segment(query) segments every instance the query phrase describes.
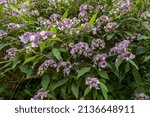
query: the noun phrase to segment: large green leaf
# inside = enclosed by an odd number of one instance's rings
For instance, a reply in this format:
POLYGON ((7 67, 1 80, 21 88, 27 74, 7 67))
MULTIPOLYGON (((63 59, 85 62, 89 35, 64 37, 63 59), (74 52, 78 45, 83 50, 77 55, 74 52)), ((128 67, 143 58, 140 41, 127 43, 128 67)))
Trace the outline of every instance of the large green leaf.
POLYGON ((33 71, 32 70, 28 65, 23 65, 19 67, 21 71, 21 72, 25 73, 27 78, 29 78, 31 76, 33 71))
POLYGON ((108 99, 107 96, 108 90, 105 84, 101 82, 100 83, 100 88, 104 97, 104 99, 108 100, 106 99, 108 99))
POLYGON ((69 9, 67 9, 63 15, 62 18, 62 20, 66 18, 67 18, 69 9))
POLYGON ((91 88, 89 87, 87 87, 84 92, 84 98, 91 90, 91 88))
POLYGON ((120 59, 116 61, 115 64, 116 70, 119 71, 119 67, 122 63, 123 61, 124 60, 120 59))
POLYGON ((23 64, 29 63, 30 62, 36 59, 37 57, 37 55, 30 57, 25 60, 23 64))
POLYGON ((62 58, 60 52, 57 48, 53 48, 52 50, 53 54, 58 60, 62 60, 62 58))
POLYGON ((57 82, 57 83, 52 85, 52 90, 53 90, 64 84, 68 82, 69 79, 63 79, 57 82))
POLYGON ((138 71, 139 68, 138 67, 133 60, 129 60, 130 64, 132 64, 138 71))
POLYGON ((150 61, 150 55, 146 56, 145 57, 143 63, 150 61))
POLYGON ((0 49, 1 51, 4 47, 8 46, 8 44, 2 43, 0 45, 0 49))
POLYGON ((83 67, 79 72, 77 76, 78 79, 80 77, 91 70, 91 67, 83 67))
POLYGON ((136 82, 137 83, 141 83, 141 77, 138 71, 135 67, 132 67, 132 73, 134 78, 136 82))
POLYGON ((72 92, 75 97, 78 98, 79 90, 79 89, 76 83, 73 83, 71 87, 72 92))
POLYGON ((149 32, 150 30, 150 24, 147 22, 142 22, 142 24, 149 32))
POLYGON ((98 73, 102 78, 109 79, 107 72, 104 70, 100 70, 102 71, 98 71, 98 73))
POLYGON ((90 20, 89 23, 90 26, 94 26, 93 25, 96 19, 97 15, 97 13, 95 13, 90 20))
POLYGON ((50 77, 47 75, 45 75, 42 79, 41 84, 44 90, 46 90, 50 82, 50 77))

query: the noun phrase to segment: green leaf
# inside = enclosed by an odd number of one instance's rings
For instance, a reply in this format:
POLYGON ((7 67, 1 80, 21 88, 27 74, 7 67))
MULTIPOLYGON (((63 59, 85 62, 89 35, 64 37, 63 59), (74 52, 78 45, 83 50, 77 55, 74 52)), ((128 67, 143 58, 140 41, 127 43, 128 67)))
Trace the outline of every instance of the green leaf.
POLYGON ((72 92, 75 97, 78 98, 79 89, 76 83, 73 83, 71 87, 72 92))
POLYGON ((108 90, 105 84, 101 82, 100 83, 100 88, 104 97, 104 99, 108 100, 106 99, 108 99, 107 96, 108 90))
POLYGON ((50 29, 51 32, 55 34, 57 33, 57 29, 53 26, 51 26, 50 29))
POLYGON ((107 72, 104 70, 100 70, 102 71, 98 71, 98 73, 102 78, 109 79, 107 72))
POLYGON ((83 67, 79 72, 77 76, 78 79, 80 77, 91 70, 91 67, 83 67))
POLYGON ((138 71, 139 68, 138 67, 133 60, 129 60, 130 64, 132 64, 138 71))
POLYGON ((98 92, 99 91, 95 90, 93 92, 93 99, 95 100, 98 94, 98 92))
POLYGON ((53 90, 64 84, 68 82, 69 79, 63 79, 57 82, 57 83, 52 85, 52 90, 53 90))
POLYGON ((150 30, 150 26, 148 22, 142 22, 142 24, 149 32, 150 30))
POLYGON ((137 83, 141 83, 141 77, 138 71, 135 67, 132 67, 132 73, 134 78, 136 82, 137 83))
POLYGON ((62 58, 60 52, 57 48, 53 48, 52 50, 53 54, 58 60, 62 60, 62 58))
POLYGON ((42 79, 41 84, 44 90, 46 90, 50 82, 50 77, 47 75, 45 75, 42 79))
POLYGON ((87 87, 84 92, 84 98, 91 90, 91 88, 89 87, 87 87))
POLYGON ((21 64, 21 60, 16 60, 18 61, 14 61, 12 65, 12 69, 14 69, 20 62, 21 64))
POLYGON ((114 33, 107 35, 107 40, 109 40, 113 38, 114 34, 114 33))
POLYGON ((149 49, 145 47, 139 46, 138 46, 136 50, 136 53, 137 55, 144 54, 147 52, 149 52, 149 49))
POLYGON ((141 36, 136 39, 139 40, 145 40, 150 39, 150 37, 143 35, 141 35, 141 36))
POLYGON ((95 13, 90 20, 89 23, 90 26, 94 26, 93 25, 96 19, 98 13, 95 13))
POLYGON ((146 56, 145 57, 143 63, 148 62, 150 59, 150 55, 146 56))
POLYGON ((25 73, 27 78, 29 78, 32 74, 32 69, 27 65, 23 65, 19 67, 21 71, 21 72, 25 73))
POLYGON ((122 59, 118 59, 115 63, 116 70, 119 71, 119 66, 122 64, 123 60, 122 59))
POLYGON ((42 53, 44 50, 46 46, 45 42, 42 42, 40 45, 40 52, 42 53))
POLYGON ((23 64, 25 64, 30 62, 34 60, 35 58, 36 60, 37 55, 35 56, 33 56, 26 59, 23 64))
POLYGON ((127 62, 125 66, 125 73, 129 72, 130 68, 130 64, 127 62))
POLYGON ((67 9, 63 15, 62 18, 62 20, 66 18, 67 18, 69 9, 67 9))
POLYGON ((57 38, 49 38, 46 40, 53 41, 58 41, 63 42, 60 38, 56 37, 57 38))
POLYGON ((1 51, 4 47, 8 46, 8 44, 2 43, 0 45, 0 49, 1 51))

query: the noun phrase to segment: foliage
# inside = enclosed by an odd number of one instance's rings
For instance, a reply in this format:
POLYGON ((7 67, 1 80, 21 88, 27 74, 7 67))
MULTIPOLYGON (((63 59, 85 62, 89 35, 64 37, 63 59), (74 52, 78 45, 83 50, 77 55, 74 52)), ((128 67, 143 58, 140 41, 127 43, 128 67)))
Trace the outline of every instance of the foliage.
POLYGON ((136 93, 145 93, 150 95, 149 82, 150 84, 150 8, 150 0, 77 0, 11 0, 5 1, 0 3, 0 85, 0 99, 62 99, 128 99, 132 99, 136 93))

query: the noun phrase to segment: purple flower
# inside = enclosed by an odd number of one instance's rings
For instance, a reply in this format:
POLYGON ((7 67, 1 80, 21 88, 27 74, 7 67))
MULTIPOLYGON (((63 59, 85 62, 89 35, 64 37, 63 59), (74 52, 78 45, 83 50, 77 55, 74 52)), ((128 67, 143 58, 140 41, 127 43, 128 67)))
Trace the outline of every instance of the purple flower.
POLYGON ((71 51, 70 52, 76 59, 77 55, 83 55, 87 57, 88 57, 92 56, 92 49, 90 48, 89 47, 87 43, 83 42, 80 42, 78 43, 69 47, 71 47, 71 51))
POLYGON ((32 34, 33 33, 27 32, 26 33, 21 36, 20 35, 21 42, 25 43, 25 44, 29 42, 32 34))
POLYGON ((132 6, 132 2, 131 4, 130 0, 126 0, 119 6, 119 10, 123 10, 128 9, 132 6))
POLYGON ((32 43, 31 43, 33 48, 38 47, 38 43, 40 38, 40 34, 38 33, 33 33, 35 34, 31 35, 30 40, 32 43))
POLYGON ((58 64, 56 69, 58 73, 61 69, 63 69, 63 73, 67 75, 69 75, 70 71, 71 67, 72 69, 72 65, 68 60, 67 62, 63 61, 60 61, 58 64))
POLYGON ((52 36, 53 33, 49 31, 44 31, 40 32, 40 34, 43 40, 45 40, 49 37, 47 36, 52 36))
POLYGON ((29 2, 23 2, 22 5, 21 11, 26 12, 29 10, 29 2))
POLYGON ((94 64, 96 65, 100 68, 106 68, 107 64, 106 59, 107 55, 105 54, 98 54, 94 56, 93 59, 94 64))
POLYGON ((6 51, 7 54, 5 55, 4 60, 11 59, 9 58, 15 57, 17 50, 17 48, 11 48, 7 50, 6 51))
POLYGON ((64 20, 58 23, 58 29, 63 30, 66 28, 71 28, 73 26, 73 22, 69 19, 64 19, 64 20))
POLYGON ((124 40, 120 42, 115 44, 115 47, 111 48, 111 51, 110 49, 109 55, 111 55, 113 53, 120 53, 124 51, 128 46, 130 43, 130 41, 128 40, 124 40))
POLYGON ((91 48, 94 49, 98 48, 101 49, 105 47, 105 43, 104 40, 98 39, 93 39, 91 44, 91 48))
POLYGON ((87 12, 88 11, 81 11, 80 13, 79 11, 78 18, 83 22, 85 22, 89 21, 89 17, 90 18, 87 12))
POLYGON ((49 68, 47 67, 56 68, 57 67, 56 60, 55 62, 52 58, 51 60, 47 60, 43 62, 45 63, 42 63, 38 70, 38 74, 43 74, 44 72, 45 71, 49 68))
POLYGON ((20 28, 22 26, 19 24, 13 23, 9 23, 8 26, 9 29, 15 29, 13 30, 20 28))
POLYGON ((62 16, 58 14, 53 13, 50 17, 50 20, 53 21, 59 21, 60 20, 62 16))
POLYGON ((104 27, 105 31, 108 32, 116 30, 114 29, 117 28, 117 23, 115 22, 110 22, 105 26, 104 27))
POLYGON ((6 3, 6 0, 0 0, 0 4, 6 3))
POLYGON ((87 77, 86 82, 86 84, 90 86, 91 89, 92 87, 96 89, 99 89, 98 85, 99 85, 100 82, 99 82, 98 78, 94 77, 87 77))
POLYGON ((43 100, 46 96, 47 98, 47 92, 45 90, 44 92, 42 88, 40 89, 39 89, 37 93, 33 96, 34 97, 30 99, 32 100, 43 100))
POLYGON ((1 37, 7 34, 7 33, 2 30, 0 30, 0 37, 1 37))
POLYGON ((64 71, 64 74, 69 75, 70 71, 70 68, 66 68, 62 71, 64 71))
POLYGON ((86 3, 82 4, 81 3, 79 10, 82 11, 88 10, 92 10, 93 8, 90 4, 86 3))

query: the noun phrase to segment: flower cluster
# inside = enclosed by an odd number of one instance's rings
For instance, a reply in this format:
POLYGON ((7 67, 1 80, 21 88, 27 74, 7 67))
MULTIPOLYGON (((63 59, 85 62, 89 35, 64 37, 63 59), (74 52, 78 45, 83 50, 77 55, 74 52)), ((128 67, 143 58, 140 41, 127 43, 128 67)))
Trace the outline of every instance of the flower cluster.
POLYGON ((50 16, 50 20, 53 22, 57 22, 60 21, 60 20, 62 16, 58 14, 54 13, 50 16))
POLYGON ((111 48, 110 52, 109 53, 110 57, 112 54, 113 53, 118 54, 118 57, 116 58, 121 59, 126 59, 127 60, 136 58, 135 57, 135 55, 134 55, 130 52, 127 50, 128 45, 129 47, 130 41, 128 40, 124 40, 120 42, 115 44, 115 47, 111 48))
POLYGON ((95 65, 96 65, 100 68, 106 68, 107 64, 106 59, 107 55, 105 54, 97 54, 99 55, 95 55, 93 58, 93 61, 95 65))
POLYGON ((73 23, 71 19, 65 18, 67 19, 63 19, 65 20, 59 22, 58 25, 58 29, 60 30, 64 30, 65 28, 69 28, 70 29, 73 25, 73 23))
POLYGON ((121 10, 127 10, 131 8, 132 4, 130 1, 131 0, 125 0, 119 7, 118 9, 121 10))
POLYGON ((21 24, 11 23, 8 24, 8 29, 14 29, 15 30, 21 28, 23 26, 21 24))
POLYGON ((78 54, 79 55, 85 55, 83 56, 88 57, 92 56, 92 50, 87 43, 83 42, 80 42, 74 45, 70 43, 69 46, 71 49, 70 53, 75 57, 73 58, 76 58, 78 54))
POLYGON ((39 75, 44 73, 44 71, 46 71, 49 67, 54 68, 56 68, 56 71, 59 72, 61 70, 63 70, 64 75, 69 75, 70 71, 71 67, 72 69, 72 65, 68 60, 67 62, 63 61, 61 61, 58 63, 56 63, 56 61, 52 59, 51 60, 47 60, 43 63, 41 65, 38 70, 38 73, 39 75))
POLYGON ((37 93, 33 96, 34 97, 30 99, 32 100, 43 100, 46 96, 47 98, 47 92, 45 90, 44 92, 42 88, 40 89, 39 89, 37 93))
POLYGON ((96 89, 99 89, 99 86, 98 86, 100 82, 99 82, 98 78, 94 77, 87 77, 86 82, 87 85, 90 86, 91 89, 92 87, 96 89))
POLYGON ((1 37, 7 34, 7 33, 2 30, 0 30, 0 37, 1 37))
POLYGON ((150 12, 146 11, 142 13, 141 16, 141 17, 145 19, 150 18, 150 12))
POLYGON ((138 93, 140 94, 135 94, 135 100, 150 100, 150 96, 149 96, 144 93, 138 93))
POLYGON ((43 31, 39 33, 39 32, 34 33, 28 32, 27 32, 21 36, 20 35, 21 42, 23 42, 25 44, 29 42, 31 42, 32 47, 35 47, 33 48, 38 47, 38 44, 40 40, 41 37, 42 40, 46 40, 48 37, 53 35, 53 33, 49 31, 43 31))
POLYGON ((4 58, 4 60, 10 59, 11 58, 15 56, 17 51, 17 48, 11 48, 7 50, 6 49, 6 53, 7 53, 4 58))
POLYGON ((107 32, 114 31, 117 27, 118 24, 115 22, 109 22, 105 27, 104 25, 104 30, 107 32))
POLYGON ((103 49, 105 47, 105 43, 104 40, 100 39, 93 39, 91 44, 91 48, 94 49, 98 48, 99 49, 103 49))
POLYGON ((29 10, 29 2, 27 1, 28 2, 23 2, 22 5, 21 11, 24 12, 28 12, 29 10))
POLYGON ((72 67, 71 63, 69 61, 65 62, 66 61, 60 61, 57 66, 57 72, 59 72, 61 68, 63 71, 64 75, 69 75, 70 71, 70 70, 72 67))
POLYGON ((52 58, 51 60, 47 60, 40 66, 38 70, 38 74, 43 74, 45 70, 46 71, 49 67, 55 68, 57 67, 57 65, 56 60, 55 62, 52 58))

